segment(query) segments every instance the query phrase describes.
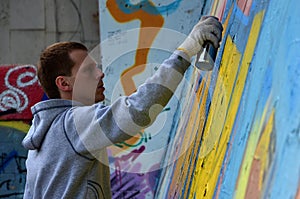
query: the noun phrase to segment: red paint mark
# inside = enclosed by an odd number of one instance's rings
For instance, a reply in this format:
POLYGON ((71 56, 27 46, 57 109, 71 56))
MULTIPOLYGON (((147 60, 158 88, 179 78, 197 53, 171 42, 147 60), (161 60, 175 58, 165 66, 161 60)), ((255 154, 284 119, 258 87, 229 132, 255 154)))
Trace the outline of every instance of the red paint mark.
POLYGON ((274 120, 275 114, 275 110, 273 110, 270 116, 262 130, 259 141, 257 145, 252 164, 250 169, 250 173, 248 181, 248 185, 246 191, 245 198, 261 198, 261 196, 266 179, 267 173, 271 171, 269 171, 269 166, 270 166, 273 159, 275 148, 275 141, 274 136, 275 138, 276 131, 274 127, 275 119, 274 120))
POLYGON ((252 0, 238 0, 237 4, 238 6, 243 12, 246 16, 249 16, 251 7, 252 5, 252 0))
POLYGON ((227 2, 227 0, 223 0, 222 2, 218 3, 217 8, 215 15, 215 16, 219 18, 220 21, 222 21, 224 15, 227 2))

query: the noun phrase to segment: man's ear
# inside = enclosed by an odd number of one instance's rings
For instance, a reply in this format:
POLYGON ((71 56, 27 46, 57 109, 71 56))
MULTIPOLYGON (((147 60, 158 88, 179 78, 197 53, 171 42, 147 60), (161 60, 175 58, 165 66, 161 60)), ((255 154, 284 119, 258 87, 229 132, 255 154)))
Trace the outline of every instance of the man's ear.
POLYGON ((66 92, 72 91, 73 87, 73 85, 70 78, 69 78, 65 76, 58 76, 55 81, 56 84, 59 90, 66 92))

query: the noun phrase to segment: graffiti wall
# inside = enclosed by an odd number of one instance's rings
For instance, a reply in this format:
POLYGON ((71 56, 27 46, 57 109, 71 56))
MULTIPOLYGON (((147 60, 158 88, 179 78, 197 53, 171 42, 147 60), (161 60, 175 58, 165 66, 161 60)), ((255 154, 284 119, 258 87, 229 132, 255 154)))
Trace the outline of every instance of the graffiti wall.
MULTIPOLYGON (((142 82, 156 71, 162 61, 168 57, 182 41, 202 15, 210 14, 218 16, 224 27, 223 38, 216 60, 214 69, 209 72, 203 71, 190 67, 174 96, 158 117, 153 126, 143 130, 135 137, 125 142, 116 144, 108 148, 111 171, 111 181, 113 198, 253 198, 300 198, 300 95, 299 91, 300 61, 299 51, 300 47, 300 4, 295 0, 200 0, 196 1, 180 0, 142 0, 99 0, 100 28, 101 41, 100 50, 105 77, 106 96, 105 103, 109 104, 119 96, 132 94, 142 82)), ((21 141, 30 127, 31 115, 30 106, 46 98, 35 76, 35 67, 28 65, 1 66, 0 81, 0 198, 22 198, 26 174, 25 162, 27 153, 21 145, 21 141)))
MULTIPOLYGON (((207 10, 202 1, 195 2, 178 0, 172 1, 123 1, 109 0, 107 1, 100 1, 100 26, 102 62, 104 70, 106 83, 106 103, 108 104, 119 96, 132 94, 144 80, 155 72, 162 61, 170 55, 183 40, 201 16, 201 11, 207 10)), ((182 92, 186 86, 192 87, 188 76, 168 105, 158 117, 154 125, 140 132, 139 136, 122 143, 117 144, 109 148, 113 198, 154 198, 163 168, 167 167, 171 164, 165 158, 169 148, 171 148, 175 141, 176 126, 181 114, 182 104, 182 92)), ((189 71, 190 77, 193 71, 189 71)))
POLYGON ((26 174, 25 161, 27 156, 27 152, 21 144, 22 140, 29 129, 32 117, 30 107, 34 104, 42 100, 44 94, 37 80, 35 67, 31 65, 13 65, 9 66, 0 66, 1 69, 0 74, 0 198, 22 198, 25 186, 26 174))
POLYGON ((296 0, 287 1, 279 0, 222 0, 190 1, 179 0, 167 1, 133 1, 99 0, 101 40, 105 47, 101 49, 107 84, 111 86, 107 92, 108 104, 118 96, 132 93, 144 79, 154 73, 159 65, 180 43, 182 34, 187 34, 201 15, 211 14, 218 16, 224 27, 222 44, 219 49, 214 69, 210 72, 200 71, 191 67, 187 72, 183 82, 176 92, 175 96, 160 115, 154 126, 141 132, 138 137, 110 148, 113 197, 118 198, 294 198, 300 198, 300 151, 299 122, 300 115, 299 92, 299 70, 300 60, 297 54, 300 48, 299 37, 300 17, 297 11, 300 7, 296 0))

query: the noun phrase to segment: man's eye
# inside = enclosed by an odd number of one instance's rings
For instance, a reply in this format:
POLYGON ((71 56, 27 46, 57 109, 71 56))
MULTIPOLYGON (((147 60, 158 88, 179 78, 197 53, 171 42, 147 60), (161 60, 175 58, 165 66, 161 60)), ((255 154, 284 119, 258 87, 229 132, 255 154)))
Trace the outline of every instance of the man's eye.
POLYGON ((88 67, 84 70, 87 72, 93 72, 94 68, 92 67, 88 67))

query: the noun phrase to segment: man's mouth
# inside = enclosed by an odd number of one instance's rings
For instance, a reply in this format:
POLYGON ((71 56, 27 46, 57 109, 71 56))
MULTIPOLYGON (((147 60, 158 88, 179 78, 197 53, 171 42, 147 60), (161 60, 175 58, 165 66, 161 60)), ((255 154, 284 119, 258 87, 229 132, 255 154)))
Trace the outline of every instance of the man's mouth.
POLYGON ((105 89, 104 86, 104 84, 101 84, 97 86, 97 89, 105 89))

